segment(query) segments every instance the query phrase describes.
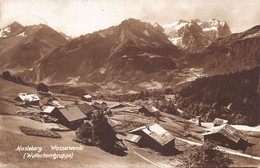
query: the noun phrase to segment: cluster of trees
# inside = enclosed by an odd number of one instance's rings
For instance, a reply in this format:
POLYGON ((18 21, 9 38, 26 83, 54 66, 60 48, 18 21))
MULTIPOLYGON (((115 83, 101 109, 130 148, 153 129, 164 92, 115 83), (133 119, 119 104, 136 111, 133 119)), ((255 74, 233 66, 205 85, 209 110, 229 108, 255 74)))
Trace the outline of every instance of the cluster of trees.
POLYGON ((183 158, 184 162, 184 167, 205 167, 216 168, 220 167, 225 168, 223 167, 228 167, 234 163, 228 156, 226 156, 221 152, 215 149, 217 145, 207 141, 200 147, 194 147, 187 150, 189 151, 186 151, 188 155, 187 156, 183 158))
POLYGON ((78 141, 79 140, 81 140, 81 142, 85 144, 98 146, 102 149, 106 151, 113 151, 117 140, 116 134, 112 127, 109 125, 107 119, 102 111, 100 111, 92 117, 92 124, 91 126, 84 124, 78 129, 76 133, 78 141))
POLYGON ((98 116, 94 116, 93 123, 93 139, 99 147, 105 150, 109 151, 113 150, 114 147, 117 140, 115 131, 113 129, 108 123, 107 119, 104 114, 103 112, 100 112, 96 115, 98 116))
POLYGON ((12 76, 10 72, 9 71, 5 71, 2 73, 2 77, 6 80, 14 82, 19 84, 26 85, 28 86, 29 84, 24 82, 21 77, 17 76, 12 76))
POLYGON ((57 85, 50 85, 49 88, 52 92, 64 94, 76 96, 82 97, 82 96, 87 94, 87 91, 84 89, 80 87, 74 86, 76 87, 71 86, 57 85))
POLYGON ((179 108, 190 113, 188 114, 191 116, 201 115, 204 119, 212 121, 215 117, 218 117, 228 119, 232 123, 237 124, 258 125, 258 106, 259 96, 257 92, 258 88, 259 69, 260 67, 255 68, 250 70, 246 70, 232 74, 218 75, 210 77, 202 78, 196 80, 189 85, 181 90, 177 99, 177 103, 179 108))
POLYGON ((163 99, 165 100, 158 101, 154 101, 154 106, 160 110, 160 111, 171 114, 175 115, 179 115, 178 111, 177 113, 177 108, 174 101, 172 100, 168 100, 170 101, 163 99))
POLYGON ((130 102, 134 102, 136 100, 148 100, 150 99, 163 100, 165 99, 164 94, 168 93, 169 91, 169 89, 165 89, 167 90, 161 90, 147 91, 143 91, 136 93, 132 94, 116 95, 111 95, 99 97, 100 98, 104 100, 110 100, 122 102, 123 101, 130 102))
POLYGON ((38 85, 37 83, 36 89, 37 91, 48 92, 49 90, 48 86, 43 83, 39 83, 38 85))

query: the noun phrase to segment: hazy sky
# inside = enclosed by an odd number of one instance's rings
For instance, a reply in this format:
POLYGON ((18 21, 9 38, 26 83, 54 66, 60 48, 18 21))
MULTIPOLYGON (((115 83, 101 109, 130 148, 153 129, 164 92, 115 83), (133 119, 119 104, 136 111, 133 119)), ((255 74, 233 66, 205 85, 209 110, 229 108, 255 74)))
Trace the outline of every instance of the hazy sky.
POLYGON ((215 18, 219 20, 227 21, 230 27, 232 32, 239 32, 250 28, 260 23, 260 0, 0 0, 1 4, 0 11, 0 28, 4 27, 16 20, 22 24, 25 25, 44 23, 50 26, 56 30, 72 36, 77 36, 109 27, 113 25, 117 25, 124 20, 128 18, 134 18, 153 23, 157 22, 162 25, 170 23, 176 20, 183 19, 189 20, 197 18, 203 20, 208 20, 211 18, 215 18))

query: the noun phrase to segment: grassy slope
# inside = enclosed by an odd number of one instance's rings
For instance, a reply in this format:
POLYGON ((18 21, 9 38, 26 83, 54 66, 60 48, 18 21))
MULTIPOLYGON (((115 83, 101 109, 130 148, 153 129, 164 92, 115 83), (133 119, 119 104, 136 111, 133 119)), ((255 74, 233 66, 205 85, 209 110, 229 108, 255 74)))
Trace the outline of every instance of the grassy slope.
POLYGON ((22 108, 18 106, 14 106, 15 101, 14 100, 18 95, 20 93, 32 93, 37 94, 36 90, 34 88, 22 85, 12 82, 0 78, 0 114, 15 114, 17 110, 23 109, 22 108))
POLYGON ((60 133, 62 137, 61 139, 43 138, 45 137, 28 136, 20 132, 19 125, 32 126, 43 129, 46 126, 42 123, 21 117, 13 116, 0 116, 1 123, 0 130, 0 141, 1 139, 0 149, 1 153, 0 158, 0 167, 37 167, 41 164, 41 167, 53 167, 55 164, 55 167, 71 167, 73 164, 73 167, 127 167, 151 167, 152 165, 132 153, 130 153, 124 157, 113 155, 102 150, 96 147, 88 146, 84 146, 83 151, 51 151, 51 145, 64 146, 79 146, 79 144, 72 141, 75 134, 73 131, 60 133), (18 152, 14 150, 20 145, 25 146, 39 146, 43 147, 43 151, 40 153, 69 153, 74 152, 74 158, 65 160, 41 159, 32 159, 22 160, 23 152, 18 152))

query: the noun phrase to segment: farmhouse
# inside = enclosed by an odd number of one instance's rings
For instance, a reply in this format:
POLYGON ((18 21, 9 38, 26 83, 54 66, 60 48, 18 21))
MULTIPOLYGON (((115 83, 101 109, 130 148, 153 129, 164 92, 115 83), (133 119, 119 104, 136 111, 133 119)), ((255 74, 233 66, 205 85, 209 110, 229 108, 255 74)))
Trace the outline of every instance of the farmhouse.
POLYGON ((204 142, 206 140, 212 141, 218 144, 219 145, 227 147, 233 149, 245 151, 248 145, 248 135, 236 129, 229 125, 222 125, 220 126, 214 127, 208 130, 209 131, 203 134, 204 138, 204 142))
POLYGON ((105 111, 107 108, 107 107, 99 103, 95 102, 91 105, 91 106, 95 108, 97 110, 105 111))
POLYGON ((39 104, 40 98, 35 94, 20 93, 19 94, 15 99, 17 101, 25 102, 28 101, 30 105, 34 105, 38 106, 39 104))
POLYGON ((43 106, 43 111, 40 112, 40 114, 44 114, 42 115, 46 114, 51 116, 55 114, 55 113, 59 113, 59 109, 57 107, 53 106, 43 106))
POLYGON ((160 112, 156 107, 152 106, 142 106, 142 107, 138 109, 138 112, 146 116, 153 116, 157 113, 161 113, 160 112))
POLYGON ((52 117, 58 118, 60 123, 72 129, 76 129, 85 121, 83 120, 88 118, 87 117, 83 112, 82 113, 78 107, 65 107, 67 108, 60 109, 52 115, 54 116, 52 117))
POLYGON ((91 116, 93 113, 95 109, 95 108, 90 105, 86 103, 82 104, 79 104, 78 107, 88 118, 89 120, 91 117, 91 116))
POLYGON ((144 106, 142 106, 142 107, 138 109, 138 111, 139 113, 144 115, 147 116, 152 116, 152 114, 150 110, 149 110, 144 106))
POLYGON ((213 122, 214 124, 214 126, 218 126, 223 125, 228 123, 228 120, 226 120, 219 118, 215 118, 213 122))
POLYGON ((173 135, 156 123, 152 123, 147 126, 143 126, 130 131, 131 135, 130 133, 126 138, 126 140, 134 143, 142 147, 149 147, 158 151, 166 154, 174 151, 175 147, 175 139, 173 135))
POLYGON ((88 95, 84 95, 83 97, 82 95, 82 100, 89 102, 93 101, 92 100, 92 96, 88 95))

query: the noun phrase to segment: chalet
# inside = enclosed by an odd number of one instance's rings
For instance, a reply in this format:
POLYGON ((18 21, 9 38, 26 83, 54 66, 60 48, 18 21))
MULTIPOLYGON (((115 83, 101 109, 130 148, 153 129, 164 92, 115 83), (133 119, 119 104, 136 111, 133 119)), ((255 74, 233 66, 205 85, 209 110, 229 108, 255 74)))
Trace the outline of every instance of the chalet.
POLYGON ((80 104, 77 106, 88 118, 89 120, 91 117, 91 116, 93 113, 95 109, 95 108, 90 105, 86 103, 82 104, 80 104))
POLYGON ((87 119, 87 116, 77 107, 68 107, 61 109, 52 115, 54 117, 59 119, 59 121, 58 122, 68 127, 69 128, 73 129, 77 129, 84 121, 84 119, 87 119))
POLYGON ((107 108, 107 107, 99 103, 95 102, 94 103, 90 105, 93 107, 97 110, 105 111, 107 108))
POLYGON ((44 114, 42 115, 46 114, 51 116, 55 114, 55 113, 59 113, 59 109, 57 107, 53 106, 43 106, 43 111, 40 112, 40 114, 44 114))
POLYGON ((92 100, 92 96, 88 95, 84 95, 83 97, 82 95, 82 100, 84 101, 91 102, 92 100))
POLYGON ((214 127, 210 129, 207 130, 209 131, 201 135, 205 136, 204 137, 204 141, 207 140, 214 142, 221 146, 227 147, 232 149, 245 151, 248 145, 249 145, 248 140, 248 135, 236 129, 229 125, 222 125, 220 126, 214 127))
POLYGON ((226 120, 219 118, 215 118, 213 122, 214 124, 214 126, 218 126, 223 125, 228 123, 228 120, 226 120))
POLYGON ((165 154, 173 152, 175 148, 175 139, 173 135, 156 123, 153 123, 147 126, 143 126, 130 131, 130 133, 126 138, 126 140, 134 143, 141 147, 149 147, 158 151, 165 154))
POLYGON ((30 105, 34 105, 38 106, 40 101, 40 98, 35 94, 20 93, 19 94, 15 99, 17 101, 25 102, 28 101, 30 105))
POLYGON ((152 116, 152 114, 150 110, 149 110, 144 106, 142 106, 142 107, 138 109, 138 111, 139 113, 144 115, 147 116, 152 116))
POLYGON ((118 104, 111 107, 109 108, 112 109, 120 108, 129 107, 136 107, 134 105, 127 103, 123 102, 125 103, 118 103, 118 104))
POLYGON ((142 106, 142 107, 138 109, 138 112, 145 115, 146 116, 153 116, 157 113, 161 113, 160 112, 156 107, 152 106, 142 106))

